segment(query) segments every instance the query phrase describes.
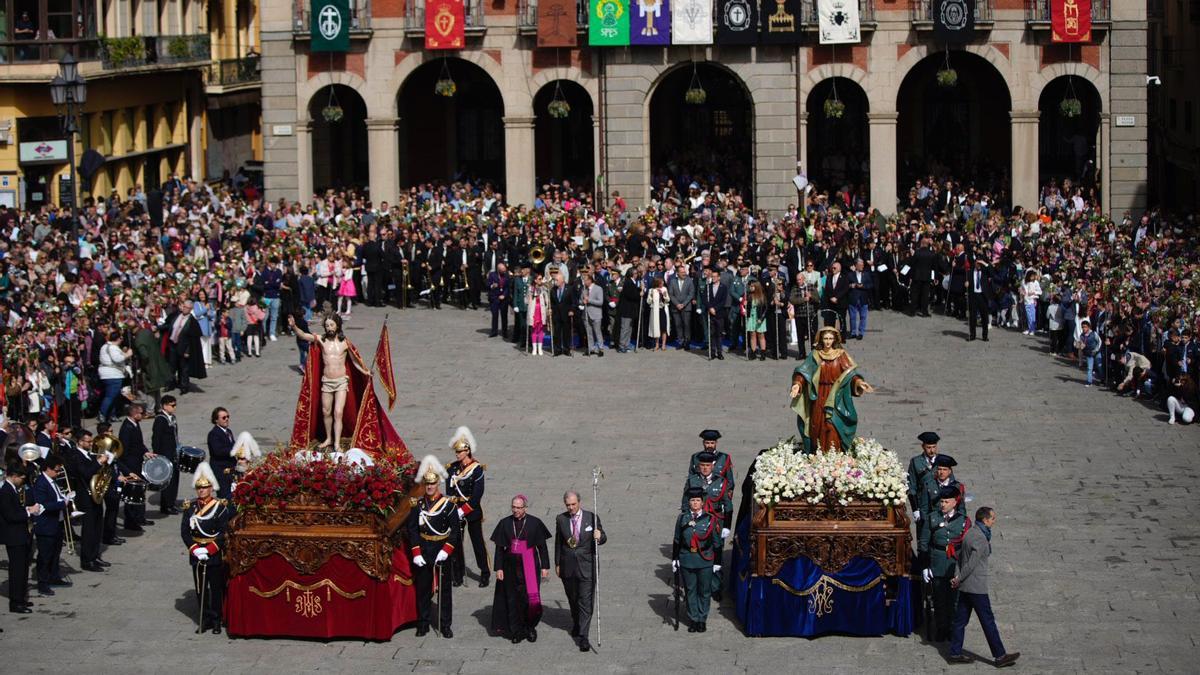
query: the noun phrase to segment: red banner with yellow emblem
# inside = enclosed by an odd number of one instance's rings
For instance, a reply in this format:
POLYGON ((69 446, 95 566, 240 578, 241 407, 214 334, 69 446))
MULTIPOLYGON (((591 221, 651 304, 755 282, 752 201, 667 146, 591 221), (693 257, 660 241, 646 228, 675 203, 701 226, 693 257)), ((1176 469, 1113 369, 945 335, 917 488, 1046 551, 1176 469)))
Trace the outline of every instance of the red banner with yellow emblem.
POLYGON ((1082 43, 1091 41, 1091 0, 1050 0, 1051 16, 1051 36, 1053 42, 1066 43, 1082 43))
POLYGON ((432 50, 463 49, 465 42, 465 21, 464 0, 427 0, 426 4, 425 25, 425 48, 432 50))

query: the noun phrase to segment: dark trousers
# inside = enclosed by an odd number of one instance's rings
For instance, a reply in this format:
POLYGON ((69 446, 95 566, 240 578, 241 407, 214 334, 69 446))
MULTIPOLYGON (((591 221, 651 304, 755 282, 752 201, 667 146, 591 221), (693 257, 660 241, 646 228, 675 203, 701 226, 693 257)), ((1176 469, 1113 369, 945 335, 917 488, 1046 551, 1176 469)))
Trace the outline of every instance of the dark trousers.
POLYGON ((83 509, 84 514, 81 520, 81 531, 79 547, 80 560, 82 564, 87 564, 95 561, 100 558, 100 547, 101 533, 103 526, 103 510, 101 506, 93 503, 90 496, 85 495, 80 498, 92 503, 83 509))
POLYGON ((172 476, 168 483, 160 492, 160 502, 159 506, 160 512, 166 513, 170 509, 175 507, 178 494, 180 475, 176 459, 173 455, 163 455, 171 461, 172 465, 172 476))
POLYGON ((527 327, 526 322, 527 316, 527 312, 514 312, 513 319, 513 342, 517 344, 525 345, 528 341, 527 327))
POLYGON ((965 630, 969 622, 971 611, 975 612, 978 617, 993 658, 998 658, 1007 654, 996 626, 988 595, 960 592, 958 596, 958 603, 953 626, 953 634, 950 647, 950 654, 959 656, 962 652, 965 630))
POLYGON ((413 566, 413 571, 416 590, 417 602, 418 625, 425 628, 434 625, 435 619, 432 613, 435 572, 438 576, 437 602, 441 629, 450 628, 452 621, 452 599, 451 572, 449 564, 434 565, 436 553, 431 551, 431 555, 425 555, 426 565, 419 567, 413 566))
POLYGON ((219 558, 211 558, 206 562, 202 563, 193 556, 189 556, 192 571, 193 587, 197 594, 198 602, 202 591, 206 591, 203 601, 203 618, 202 629, 221 625, 225 584, 225 568, 219 558))
POLYGON ((690 311, 686 306, 683 310, 679 310, 672 307, 670 311, 670 321, 678 347, 685 349, 690 348, 690 311))
POLYGON ((382 302, 384 288, 387 283, 387 280, 381 269, 370 269, 366 271, 367 277, 366 303, 371 306, 380 306, 382 302))
POLYGON ((234 464, 226 465, 213 464, 212 467, 216 475, 218 484, 217 497, 224 499, 231 499, 232 489, 232 485, 234 478, 234 464))
POLYGON ((724 325, 724 318, 725 312, 719 308, 715 315, 711 314, 707 314, 709 331, 708 340, 708 356, 712 358, 722 354, 723 347, 722 340, 724 325))
POLYGON ((958 593, 950 585, 950 577, 934 577, 931 582, 934 608, 935 641, 942 642, 950 640, 952 631, 952 625, 958 593))
POLYGON ((815 318, 809 315, 797 315, 794 320, 796 328, 798 348, 798 360, 806 359, 807 351, 816 328, 816 323, 815 318))
POLYGON ((102 524, 102 541, 105 543, 110 543, 116 538, 117 526, 117 519, 120 500, 119 495, 114 489, 110 489, 106 494, 104 498, 102 524))
POLYGON ((835 304, 826 307, 820 312, 823 318, 823 322, 825 327, 833 326, 836 320, 837 326, 845 340, 849 334, 847 327, 847 309, 839 305, 835 304))
POLYGON ((498 324, 503 335, 507 338, 508 332, 508 311, 506 305, 498 304, 490 308, 491 314, 491 336, 497 335, 497 330, 498 324))
POLYGON ((186 391, 190 385, 190 376, 188 370, 188 360, 186 351, 182 345, 175 345, 171 347, 169 362, 175 377, 176 384, 182 391, 186 391))
POLYGON ((401 308, 405 307, 405 302, 407 289, 405 287, 406 283, 403 268, 397 267, 391 271, 390 278, 391 282, 394 287, 390 293, 385 293, 389 298, 389 302, 396 307, 401 308))
POLYGON ((553 353, 570 353, 571 345, 569 340, 573 331, 571 318, 567 314, 565 307, 563 309, 555 312, 553 315, 553 330, 552 341, 553 353))
POLYGON ((36 535, 37 556, 36 571, 39 590, 49 588, 51 583, 62 578, 60 566, 60 555, 63 543, 62 533, 54 535, 36 535))
POLYGON ((588 639, 594 604, 594 578, 576 577, 564 577, 562 581, 569 605, 573 625, 581 638, 588 639))
POLYGON ((146 508, 145 504, 132 504, 126 503, 123 508, 124 516, 124 526, 127 528, 132 525, 141 525, 146 522, 146 508))
POLYGON ((927 280, 914 280, 911 285, 911 297, 910 314, 917 313, 924 315, 929 315, 930 282, 927 280))
POLYGON ((982 324, 982 338, 987 339, 988 335, 989 313, 988 301, 982 293, 971 293, 968 295, 969 303, 969 334, 973 340, 976 336, 976 326, 977 322, 982 324))
MULTIPOLYGON (((471 542, 476 564, 479 569, 479 573, 482 579, 489 579, 490 573, 487 552, 482 530, 482 514, 481 517, 467 521, 466 526, 467 533, 471 542)), ((465 573, 465 538, 460 537, 460 545, 455 548, 451 556, 451 561, 454 567, 454 579, 456 583, 462 583, 465 573)))
POLYGON ((23 607, 28 595, 29 567, 29 547, 24 544, 19 545, 6 545, 8 561, 8 586, 9 606, 10 610, 23 607))

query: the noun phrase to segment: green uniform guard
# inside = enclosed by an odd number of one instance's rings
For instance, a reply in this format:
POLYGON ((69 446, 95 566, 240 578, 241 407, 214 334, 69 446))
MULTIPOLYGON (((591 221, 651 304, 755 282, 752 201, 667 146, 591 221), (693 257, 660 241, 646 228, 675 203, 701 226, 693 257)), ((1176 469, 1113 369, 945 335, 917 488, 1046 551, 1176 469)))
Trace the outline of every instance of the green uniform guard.
POLYGON ((713 574, 720 569, 717 557, 720 547, 720 527, 719 518, 704 510, 704 490, 699 488, 692 488, 688 494, 688 510, 680 515, 676 521, 672 559, 673 571, 679 571, 684 582, 689 620, 689 632, 705 632, 710 603, 713 574))
POLYGON ((956 608, 957 592, 950 584, 957 571, 957 557, 955 547, 960 545, 966 531, 972 524, 958 506, 960 497, 959 486, 943 486, 939 493, 939 511, 926 515, 929 519, 925 535, 930 563, 923 573, 924 581, 932 585, 935 627, 934 640, 940 642, 948 641, 951 637, 952 621, 956 608))

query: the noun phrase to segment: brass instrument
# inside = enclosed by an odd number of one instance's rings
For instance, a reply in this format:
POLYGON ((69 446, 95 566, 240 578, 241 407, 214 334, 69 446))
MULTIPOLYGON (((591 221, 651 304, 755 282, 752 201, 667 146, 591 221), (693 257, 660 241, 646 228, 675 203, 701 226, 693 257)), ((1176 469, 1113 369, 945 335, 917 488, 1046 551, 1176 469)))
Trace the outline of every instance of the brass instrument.
POLYGON ((41 450, 35 443, 25 443, 19 447, 18 453, 21 459, 27 462, 35 462, 41 459, 41 450))
POLYGON ((540 245, 534 245, 529 250, 528 255, 531 265, 538 268, 546 259, 545 248, 540 245))
POLYGON ((95 474, 92 478, 89 485, 89 493, 96 504, 102 504, 105 496, 111 484, 113 474, 110 465, 123 455, 123 446, 119 440, 110 434, 103 434, 96 438, 93 444, 92 455, 110 454, 112 458, 109 465, 105 465, 103 469, 95 474))

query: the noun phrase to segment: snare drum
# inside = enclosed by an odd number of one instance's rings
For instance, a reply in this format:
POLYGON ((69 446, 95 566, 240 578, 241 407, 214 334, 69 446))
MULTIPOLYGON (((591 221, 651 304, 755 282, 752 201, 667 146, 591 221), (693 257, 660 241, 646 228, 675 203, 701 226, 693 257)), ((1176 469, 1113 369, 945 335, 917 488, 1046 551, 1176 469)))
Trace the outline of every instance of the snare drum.
POLYGON ((120 488, 122 502, 128 505, 144 505, 146 501, 147 482, 139 480, 127 480, 120 488))
POLYGON ((200 463, 204 461, 205 455, 205 451, 199 448, 188 446, 180 446, 177 450, 177 459, 180 472, 194 473, 200 463))
POLYGON ((167 458, 160 455, 149 459, 145 460, 141 474, 147 481, 150 490, 160 490, 167 486, 171 479, 174 469, 172 463, 167 458))

